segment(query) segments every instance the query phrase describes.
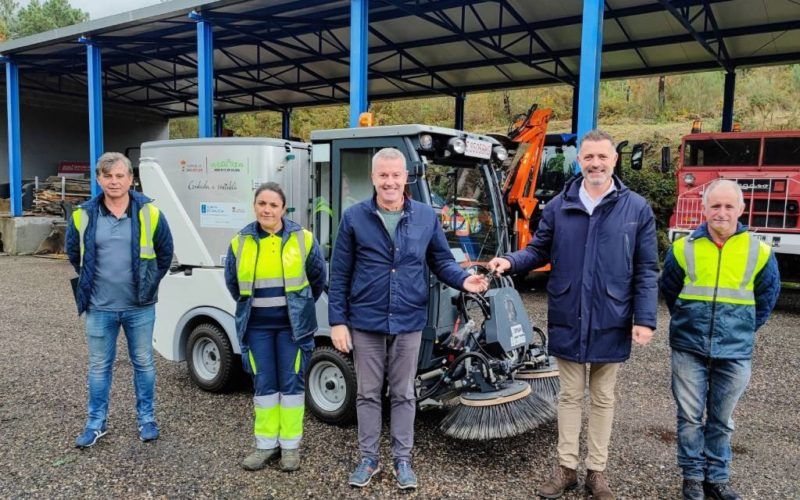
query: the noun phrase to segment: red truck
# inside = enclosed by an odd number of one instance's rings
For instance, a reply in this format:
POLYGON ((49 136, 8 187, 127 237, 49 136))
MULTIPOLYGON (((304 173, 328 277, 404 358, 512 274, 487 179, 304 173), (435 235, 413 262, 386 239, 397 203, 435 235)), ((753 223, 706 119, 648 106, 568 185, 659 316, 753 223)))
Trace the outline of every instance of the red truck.
POLYGON ((800 288, 800 131, 794 131, 693 133, 682 138, 677 170, 677 202, 670 221, 669 237, 671 241, 688 234, 702 222, 702 193, 709 183, 720 178, 735 180, 744 192, 745 211, 739 220, 763 240, 772 246, 777 258, 784 287, 800 288))

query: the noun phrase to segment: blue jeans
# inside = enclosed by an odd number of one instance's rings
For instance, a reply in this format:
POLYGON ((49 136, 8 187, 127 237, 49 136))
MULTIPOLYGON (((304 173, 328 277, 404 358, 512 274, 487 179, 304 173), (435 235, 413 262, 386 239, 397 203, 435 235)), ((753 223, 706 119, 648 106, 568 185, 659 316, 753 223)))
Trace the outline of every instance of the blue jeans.
POLYGON ((734 428, 732 417, 735 406, 747 387, 751 373, 751 360, 733 360, 708 358, 684 351, 672 350, 672 390, 677 406, 677 461, 682 470, 684 478, 725 484, 729 479, 729 467, 732 457, 730 441, 734 428), (704 410, 707 414, 704 423, 704 410))
POLYGON ((112 382, 113 366, 116 355, 117 339, 121 326, 125 333, 128 346, 129 357, 133 367, 136 398, 137 420, 139 426, 155 421, 154 412, 155 368, 153 359, 152 340, 155 315, 155 305, 149 305, 122 311, 101 311, 89 309, 86 313, 86 332, 89 355, 88 388, 89 394, 87 428, 99 429, 105 426, 108 413, 109 397, 112 382))

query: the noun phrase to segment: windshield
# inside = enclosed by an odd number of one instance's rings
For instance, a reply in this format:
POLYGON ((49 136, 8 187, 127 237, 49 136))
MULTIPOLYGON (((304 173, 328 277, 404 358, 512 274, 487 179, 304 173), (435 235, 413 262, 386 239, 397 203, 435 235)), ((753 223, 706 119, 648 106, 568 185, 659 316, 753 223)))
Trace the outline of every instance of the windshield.
POLYGON ((498 247, 497 217, 493 208, 488 169, 484 168, 467 168, 428 163, 426 170, 426 177, 429 183, 432 205, 440 220, 447 239, 456 259, 465 266, 477 262, 486 262, 497 255, 498 247))
POLYGON ((542 162, 536 186, 535 195, 538 199, 550 200, 562 190, 566 181, 572 177, 575 171, 577 162, 577 148, 570 145, 568 146, 545 146, 542 155, 542 162))
POLYGON ((759 162, 760 139, 709 139, 707 140, 687 140, 684 155, 684 166, 758 166, 759 162))

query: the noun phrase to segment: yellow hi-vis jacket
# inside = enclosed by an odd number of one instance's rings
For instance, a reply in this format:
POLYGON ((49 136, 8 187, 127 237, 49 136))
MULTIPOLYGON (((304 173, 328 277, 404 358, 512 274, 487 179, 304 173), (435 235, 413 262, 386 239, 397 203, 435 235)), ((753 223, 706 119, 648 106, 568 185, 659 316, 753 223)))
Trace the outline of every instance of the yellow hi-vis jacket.
POLYGON ((676 241, 672 246, 673 257, 684 273, 683 285, 675 304, 670 325, 670 344, 674 348, 716 358, 731 359, 750 358, 752 351, 753 339, 755 332, 755 280, 770 258, 771 248, 747 231, 742 231, 730 237, 720 249, 709 237, 687 237, 676 241))
POLYGON ((244 355, 247 348, 243 339, 253 302, 253 291, 259 279, 273 280, 278 279, 283 281, 286 302, 293 338, 298 340, 314 333, 317 329, 315 299, 322 291, 326 278, 324 261, 312 234, 295 223, 284 218, 280 258, 283 275, 279 277, 273 276, 267 271, 269 259, 259 258, 258 251, 259 247, 257 222, 251 223, 239 232, 231 241, 228 257, 231 261, 226 263, 226 285, 237 303, 236 316, 237 335, 244 355))

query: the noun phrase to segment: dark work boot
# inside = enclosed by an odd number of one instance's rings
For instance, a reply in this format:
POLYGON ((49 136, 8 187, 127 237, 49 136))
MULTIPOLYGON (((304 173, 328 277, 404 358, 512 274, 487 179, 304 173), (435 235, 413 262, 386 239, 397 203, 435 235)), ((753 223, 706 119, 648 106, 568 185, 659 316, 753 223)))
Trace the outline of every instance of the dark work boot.
POLYGON ((553 470, 551 477, 538 489, 538 495, 544 498, 551 499, 559 498, 567 490, 574 489, 577 485, 577 471, 564 466, 558 465, 553 470))
POLYGON ((716 500, 741 500, 741 498, 735 490, 731 487, 729 483, 721 483, 703 482, 703 489, 706 497, 716 500))
POLYGON ((682 492, 683 500, 705 500, 705 495, 702 481, 693 479, 683 479, 682 492))
POLYGON ((614 500, 615 496, 610 488, 606 479, 602 471, 587 470, 587 474, 585 482, 585 488, 594 500, 614 500))

